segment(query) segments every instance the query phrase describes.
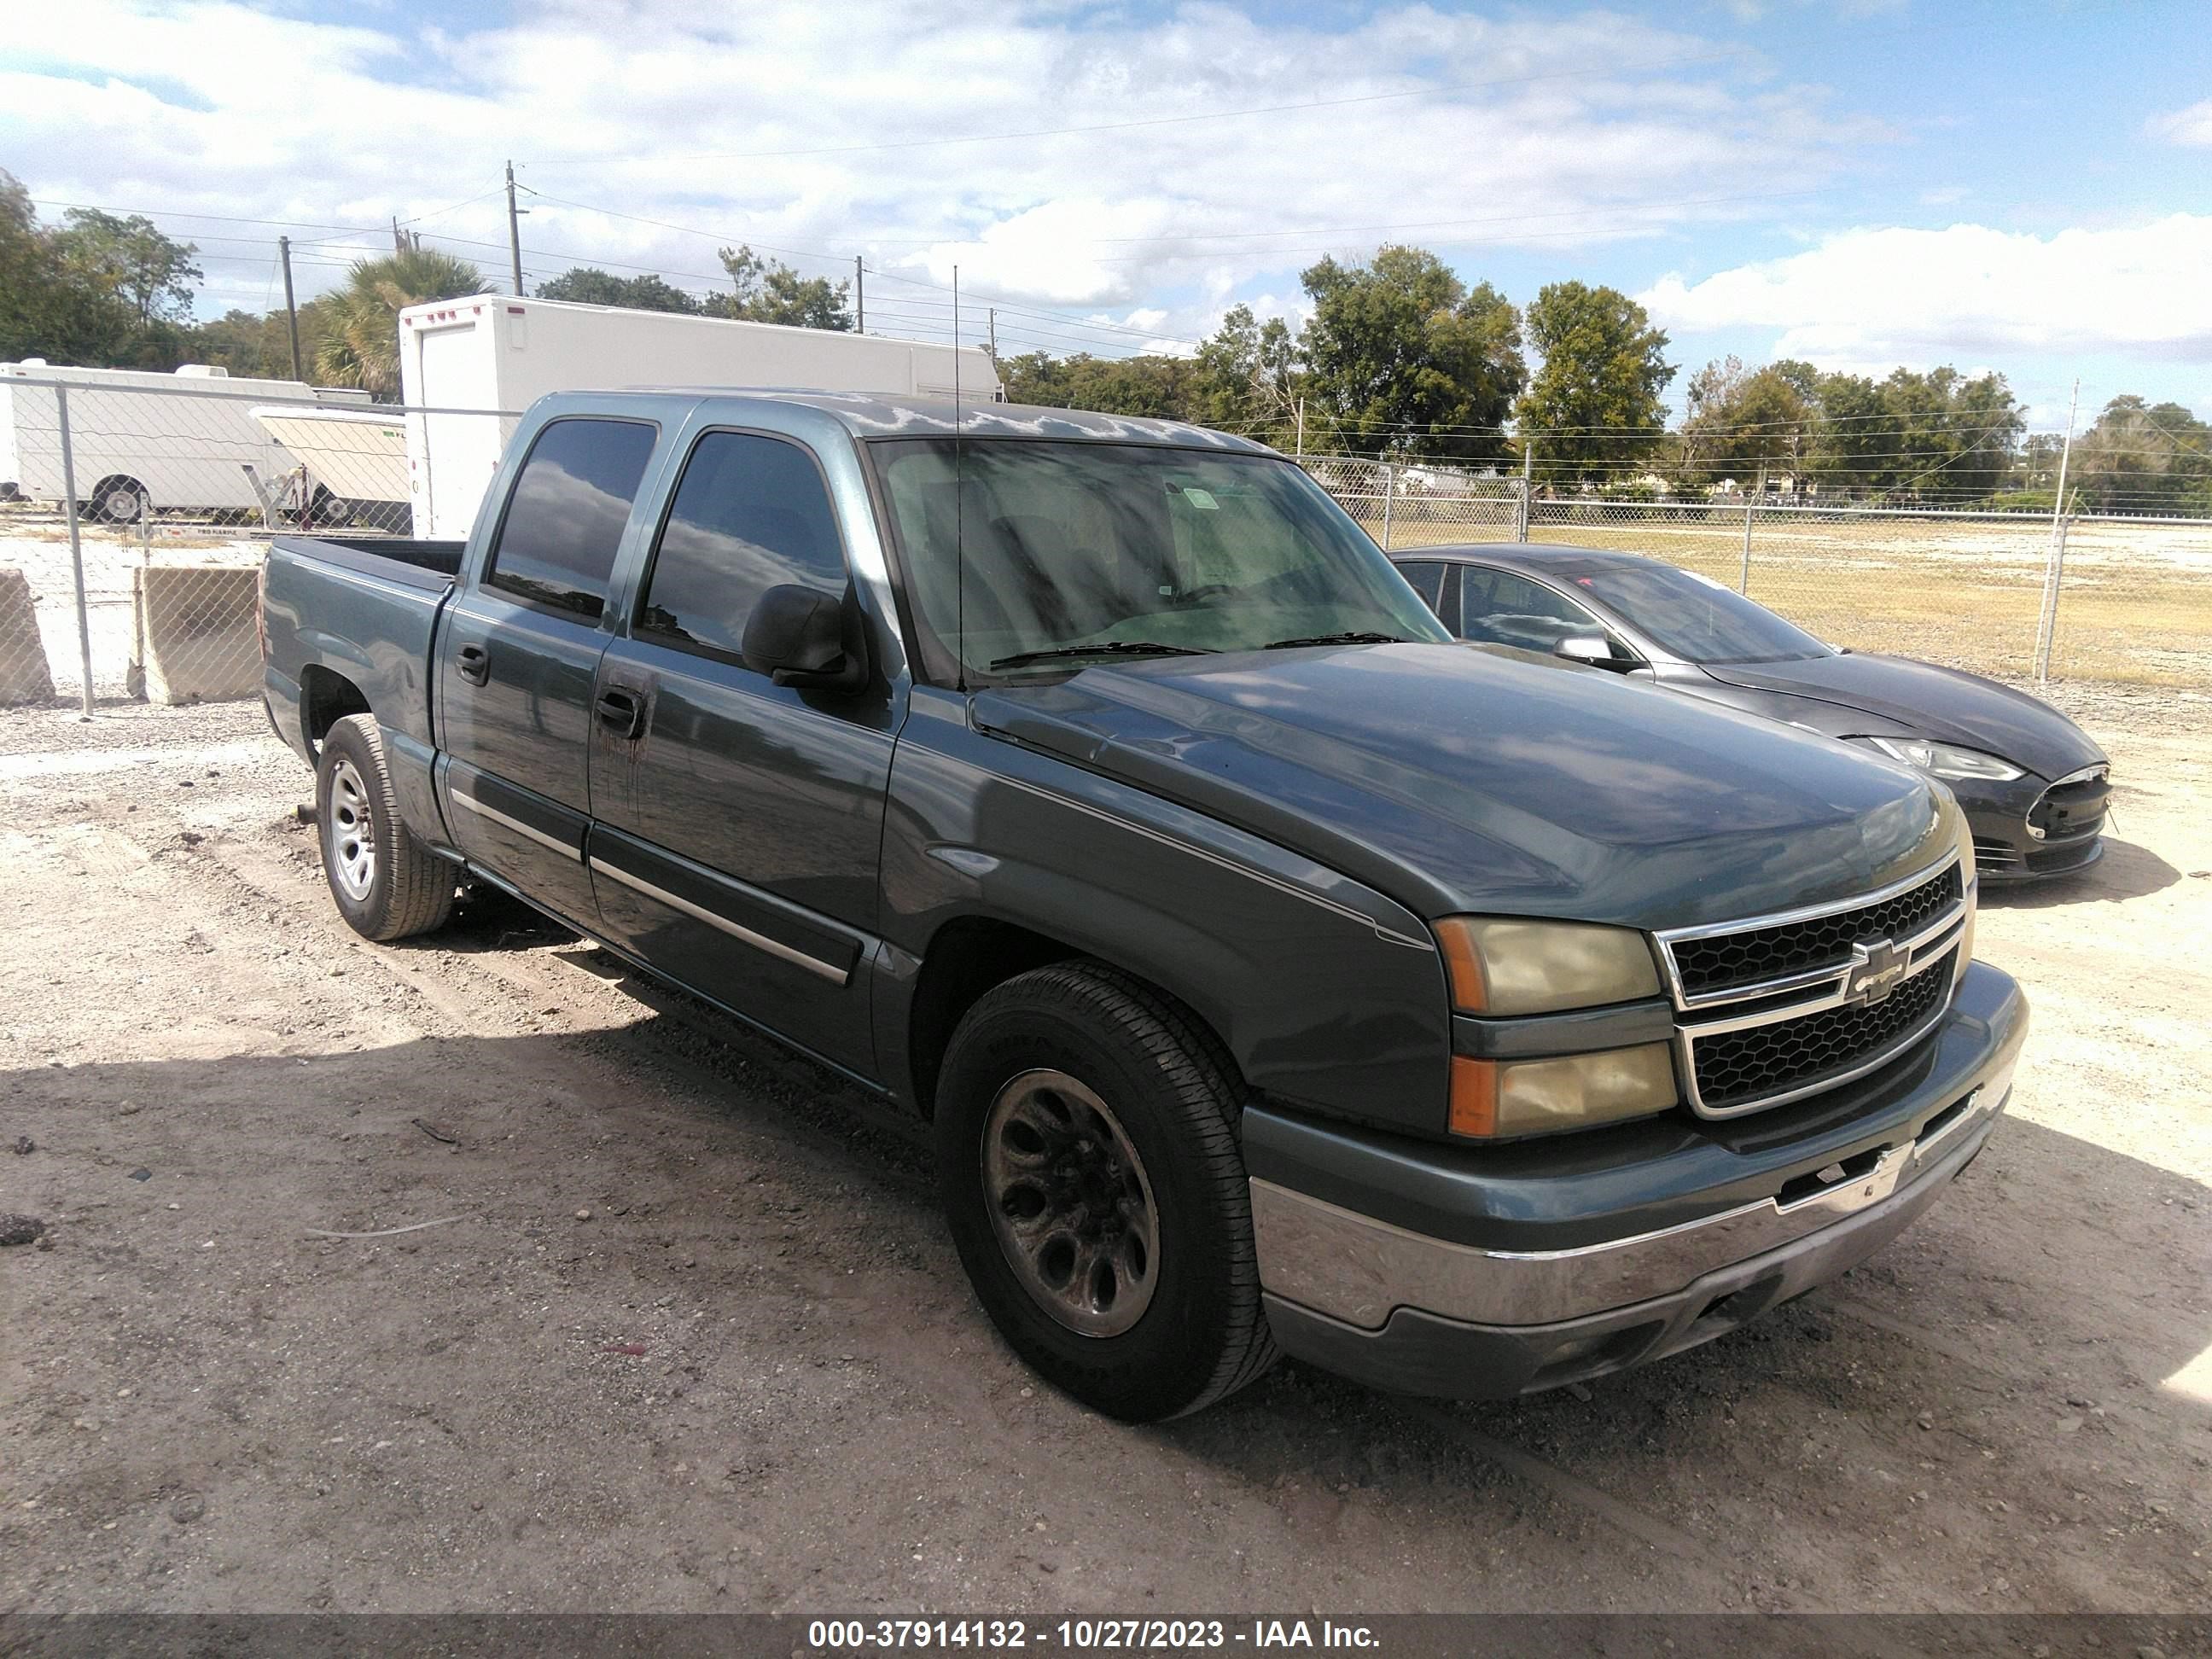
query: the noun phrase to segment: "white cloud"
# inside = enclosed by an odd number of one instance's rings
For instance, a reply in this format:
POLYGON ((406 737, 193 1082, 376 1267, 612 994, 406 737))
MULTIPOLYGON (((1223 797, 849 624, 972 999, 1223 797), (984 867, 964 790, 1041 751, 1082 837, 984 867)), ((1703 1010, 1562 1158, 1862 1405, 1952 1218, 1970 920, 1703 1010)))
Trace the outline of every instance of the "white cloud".
POLYGON ((2010 353, 2117 351, 2156 361, 2212 362, 2212 301, 2208 301, 2203 273, 2212 268, 2212 216, 2179 214, 2128 229, 2070 228, 2045 238, 1964 223, 1942 229, 1861 228, 1831 236, 1805 253, 1722 271, 1693 284, 1670 274, 1639 297, 1662 325, 1682 332, 1764 327, 1780 330, 1773 351, 1833 367, 1868 367, 2002 357, 2010 353))
POLYGON ((2190 146, 2212 146, 2212 98, 2187 107, 2154 117, 2147 125, 2151 135, 2177 144, 2190 146))
MULTIPOLYGON (((338 280, 347 260, 390 244, 373 228, 397 215, 495 271, 505 264, 499 168, 509 155, 536 198, 523 229, 528 268, 545 275, 580 261, 652 268, 695 289, 717 280, 716 243, 744 240, 835 276, 830 256, 869 255, 869 319, 926 330, 956 261, 964 295, 1117 314, 1182 294, 1161 327, 1187 338, 1254 277, 1397 236, 1445 249, 1516 245, 1553 252, 1755 214, 1777 178, 1815 189, 1881 129, 1769 74, 1748 47, 1606 11, 1487 18, 1404 3, 1299 23, 1202 0, 1170 10, 931 1, 701 8, 692 0, 519 0, 499 27, 426 29, 364 6, 341 26, 272 15, 222 0, 76 0, 11 20, 12 62, 55 67, 0 73, 10 166, 44 199, 372 228, 300 251, 308 289, 338 280), (1258 109, 1273 112, 1192 123, 1194 112, 1258 109)), ((216 307, 264 302, 276 227, 171 221, 200 242, 216 307)))

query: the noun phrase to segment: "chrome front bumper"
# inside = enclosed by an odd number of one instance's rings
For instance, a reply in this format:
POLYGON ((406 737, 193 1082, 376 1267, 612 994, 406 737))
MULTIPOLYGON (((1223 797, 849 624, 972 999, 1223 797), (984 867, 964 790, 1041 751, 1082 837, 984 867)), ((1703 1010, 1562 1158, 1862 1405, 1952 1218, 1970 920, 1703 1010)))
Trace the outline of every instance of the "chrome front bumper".
POLYGON ((1429 1237, 1255 1178, 1249 1186, 1262 1287, 1270 1295, 1359 1329, 1379 1330, 1401 1307, 1478 1325, 1549 1325, 1668 1296, 1723 1268, 1784 1248, 1867 1211, 1886 1207, 1918 1209, 1963 1164, 1967 1146, 1978 1146, 2010 1093, 2010 1063, 1907 1143, 1833 1169, 1833 1179, 1808 1190, 1764 1200, 1656 1232, 1575 1249, 1539 1252, 1490 1250, 1429 1237))

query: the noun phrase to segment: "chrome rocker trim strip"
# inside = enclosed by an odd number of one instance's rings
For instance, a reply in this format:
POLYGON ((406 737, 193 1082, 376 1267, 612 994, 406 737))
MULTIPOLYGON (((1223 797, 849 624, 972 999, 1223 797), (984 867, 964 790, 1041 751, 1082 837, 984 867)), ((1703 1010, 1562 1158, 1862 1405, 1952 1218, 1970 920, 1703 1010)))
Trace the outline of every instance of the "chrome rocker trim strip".
POLYGON ((584 859, 581 849, 551 836, 459 791, 448 789, 447 796, 454 804, 535 843, 580 862, 584 859))
POLYGON ((729 919, 643 879, 595 855, 589 860, 590 868, 726 934, 841 987, 849 981, 849 971, 747 928, 729 919))

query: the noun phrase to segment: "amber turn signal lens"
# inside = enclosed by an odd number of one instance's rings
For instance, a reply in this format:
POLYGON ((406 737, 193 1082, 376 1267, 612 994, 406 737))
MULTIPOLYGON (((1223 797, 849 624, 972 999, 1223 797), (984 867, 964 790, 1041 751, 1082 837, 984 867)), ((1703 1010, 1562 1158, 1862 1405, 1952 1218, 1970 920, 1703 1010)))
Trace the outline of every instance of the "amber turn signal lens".
POLYGON ((1435 931, 1447 966, 1453 1006, 1462 1012, 1480 1013, 1487 1008, 1487 992, 1482 966, 1470 928, 1449 922, 1439 925, 1435 931))
POLYGON ((1455 1055, 1451 1060, 1449 1127, 1455 1135, 1490 1138, 1497 1133, 1498 1068, 1495 1062, 1455 1055))
POLYGON ((1678 1103, 1670 1044, 1658 1042, 1565 1056, 1498 1060, 1453 1056, 1448 1126, 1455 1135, 1494 1138, 1553 1133, 1640 1117, 1669 1109, 1678 1103))

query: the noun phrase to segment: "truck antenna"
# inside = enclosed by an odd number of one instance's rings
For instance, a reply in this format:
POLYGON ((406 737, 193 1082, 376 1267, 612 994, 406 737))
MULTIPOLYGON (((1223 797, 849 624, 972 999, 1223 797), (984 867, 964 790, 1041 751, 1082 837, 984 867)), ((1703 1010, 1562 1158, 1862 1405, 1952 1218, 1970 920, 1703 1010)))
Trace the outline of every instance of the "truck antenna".
POLYGON ((958 268, 955 264, 951 276, 953 371, 953 397, 956 511, 956 665, 957 690, 963 695, 967 690, 965 679, 964 589, 964 454, 961 401, 958 268))

